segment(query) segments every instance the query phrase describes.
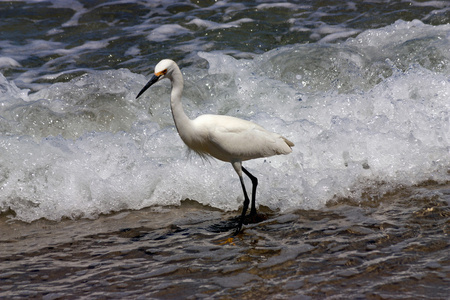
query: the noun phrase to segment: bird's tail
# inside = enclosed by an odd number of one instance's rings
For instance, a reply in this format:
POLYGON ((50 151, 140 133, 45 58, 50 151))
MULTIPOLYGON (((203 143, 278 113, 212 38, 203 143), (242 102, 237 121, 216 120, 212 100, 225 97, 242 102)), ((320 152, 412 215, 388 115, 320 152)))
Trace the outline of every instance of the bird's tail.
POLYGON ((294 143, 284 137, 282 137, 286 144, 290 147, 296 146, 294 144, 294 143))

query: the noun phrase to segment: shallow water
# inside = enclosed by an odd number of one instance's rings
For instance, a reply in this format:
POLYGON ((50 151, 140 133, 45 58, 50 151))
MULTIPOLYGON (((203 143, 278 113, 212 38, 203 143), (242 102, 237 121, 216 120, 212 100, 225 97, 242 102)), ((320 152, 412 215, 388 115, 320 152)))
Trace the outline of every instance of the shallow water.
POLYGON ((0 298, 112 298, 333 299, 446 299, 450 293, 449 231, 450 163, 450 3, 446 1, 196 1, 80 1, 53 0, 47 1, 0 1, 0 269, 0 298), (185 79, 183 103, 190 118, 206 113, 225 114, 251 120, 295 142, 292 154, 245 162, 245 166, 259 179, 257 205, 267 218, 258 224, 246 224, 244 232, 225 245, 233 230, 243 200, 238 179, 230 165, 186 155, 186 149, 175 131, 168 103, 170 83, 159 83, 138 100, 134 99, 160 59, 169 57, 179 62, 185 79))
POLYGON ((446 299, 450 292, 450 208, 450 185, 429 185, 402 189, 379 199, 368 199, 358 203, 343 198, 318 210, 299 210, 281 214, 262 207, 267 219, 261 223, 248 225, 231 243, 223 244, 231 232, 219 233, 232 225, 234 214, 203 206, 192 200, 185 201, 178 207, 157 207, 102 216, 95 220, 65 220, 58 223, 42 220, 28 224, 17 221, 7 223, 4 217, 1 221, 2 232, 0 266, 2 270, 1 278, 0 297, 9 299, 20 298, 97 298, 172 299, 176 298, 193 299, 203 298, 238 299, 268 298, 273 299, 340 299, 348 297, 354 299, 446 299))

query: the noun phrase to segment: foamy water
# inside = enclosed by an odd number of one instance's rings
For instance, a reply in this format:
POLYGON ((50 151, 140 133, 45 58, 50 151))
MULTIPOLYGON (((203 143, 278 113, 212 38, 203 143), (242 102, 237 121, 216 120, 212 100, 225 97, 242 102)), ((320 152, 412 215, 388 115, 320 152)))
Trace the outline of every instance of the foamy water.
MULTIPOLYGON (((261 180, 258 191, 259 204, 283 211, 300 208, 321 208, 330 200, 341 198, 358 198, 367 191, 380 195, 401 186, 409 186, 430 180, 441 182, 448 181, 450 84, 449 77, 449 25, 431 26, 418 21, 408 22, 400 21, 380 29, 368 30, 340 44, 326 44, 292 45, 278 48, 250 59, 237 59, 219 52, 199 52, 198 56, 208 62, 208 68, 188 67, 182 69, 186 82, 183 103, 191 118, 203 113, 227 114, 251 120, 292 140, 296 145, 292 154, 247 162, 246 166, 261 180)), ((53 220, 82 217, 95 218, 98 214, 157 205, 177 205, 186 198, 224 210, 236 210, 243 201, 237 177, 230 165, 215 161, 205 162, 196 157, 187 157, 186 150, 174 128, 168 101, 170 87, 168 82, 157 85, 143 98, 135 101, 135 95, 147 80, 144 76, 125 69, 101 71, 94 71, 66 82, 54 83, 33 93, 17 87, 14 82, 2 77, 1 112, 1 184, 0 195, 2 211, 11 209, 19 220, 30 221, 43 218, 53 220)))

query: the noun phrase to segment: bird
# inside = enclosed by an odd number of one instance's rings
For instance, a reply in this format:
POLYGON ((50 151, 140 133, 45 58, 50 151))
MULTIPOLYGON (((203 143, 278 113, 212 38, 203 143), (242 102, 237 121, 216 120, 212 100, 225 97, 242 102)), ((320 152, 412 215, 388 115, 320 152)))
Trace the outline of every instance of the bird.
POLYGON ((243 179, 243 173, 252 181, 252 197, 249 217, 253 218, 257 216, 256 203, 256 191, 259 179, 242 166, 242 162, 253 159, 291 153, 294 143, 279 134, 268 131, 262 127, 250 121, 226 115, 215 115, 209 114, 201 115, 194 119, 190 119, 183 110, 181 99, 184 86, 183 74, 177 64, 172 59, 162 59, 155 67, 154 74, 137 95, 136 99, 140 97, 144 92, 154 84, 166 78, 171 81, 171 93, 170 102, 173 119, 179 135, 183 141, 189 148, 202 157, 213 157, 222 161, 231 163, 239 178, 244 197, 243 208, 234 235, 238 234, 241 230, 246 217, 246 213, 250 202, 243 179))

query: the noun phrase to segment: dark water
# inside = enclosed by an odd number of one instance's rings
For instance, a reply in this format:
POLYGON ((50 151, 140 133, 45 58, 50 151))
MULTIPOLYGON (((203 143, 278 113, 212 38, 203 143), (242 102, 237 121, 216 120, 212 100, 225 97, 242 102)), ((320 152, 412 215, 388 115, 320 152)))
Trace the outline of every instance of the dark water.
POLYGON ((445 1, 319 1, 315 0, 282 2, 270 1, 246 1, 242 2, 201 0, 185 1, 55 1, 0 1, 0 54, 15 59, 21 65, 3 69, 3 74, 8 78, 15 78, 18 85, 36 90, 43 84, 65 81, 81 75, 90 70, 101 70, 127 68, 137 73, 150 73, 157 61, 169 57, 180 63, 182 67, 195 63, 205 64, 197 55, 198 51, 222 51, 237 57, 252 57, 275 48, 298 43, 340 42, 365 30, 391 25, 399 20, 411 21, 417 19, 433 26, 450 23, 449 4, 445 1))
POLYGON ((450 299, 450 130, 448 98, 450 94, 450 3, 446 1, 244 1, 0 1, 0 222, 0 299, 11 299, 450 299), (171 57, 181 65, 186 80, 185 103, 189 113, 225 113, 258 120, 296 142, 292 155, 249 163, 249 169, 256 169, 259 178, 258 205, 266 220, 245 226, 244 231, 229 241, 242 201, 237 179, 230 166, 186 159, 182 143, 175 132, 167 104, 168 86, 156 86, 151 95, 135 102, 135 96, 159 59, 171 57))
POLYGON ((222 244, 230 235, 219 231, 232 223, 233 213, 227 213, 186 200, 180 207, 157 207, 100 217, 95 220, 64 221, 57 223, 42 220, 27 224, 17 221, 6 223, 4 217, 1 226, 2 231, 0 264, 2 268, 0 294, 2 298, 40 298, 45 299, 76 298, 191 299, 207 298, 224 299, 344 299, 447 299, 450 292, 450 208, 450 186, 430 185, 402 189, 379 199, 368 199, 357 203, 346 199, 338 200, 319 210, 300 210, 282 214, 262 208, 268 219, 258 224, 248 225, 243 233, 235 237, 231 243, 222 244))

